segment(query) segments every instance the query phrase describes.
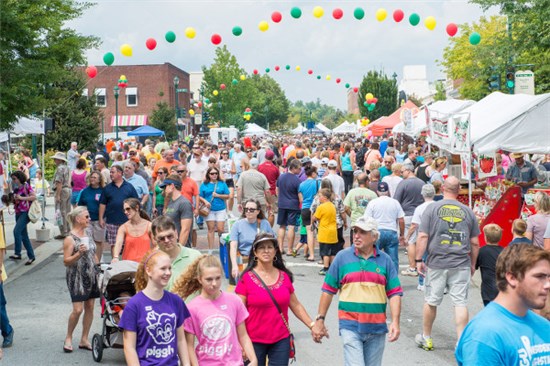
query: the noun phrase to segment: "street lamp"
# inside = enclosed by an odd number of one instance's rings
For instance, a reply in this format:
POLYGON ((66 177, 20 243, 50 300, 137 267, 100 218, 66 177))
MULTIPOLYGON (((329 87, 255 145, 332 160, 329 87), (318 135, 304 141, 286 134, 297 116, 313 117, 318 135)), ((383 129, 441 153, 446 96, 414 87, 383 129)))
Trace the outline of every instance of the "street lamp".
POLYGON ((220 102, 222 101, 218 102, 218 106, 220 111, 220 125, 219 127, 223 126, 222 125, 222 102, 220 102))
POLYGON ((119 91, 120 89, 118 85, 117 85, 115 86, 114 87, 115 107, 115 139, 118 140, 119 123, 118 114, 118 103, 119 91))
POLYGON ((179 77, 177 76, 175 76, 173 80, 174 84, 175 105, 175 116, 176 132, 179 136, 178 129, 178 122, 179 112, 178 97, 178 93, 179 77))

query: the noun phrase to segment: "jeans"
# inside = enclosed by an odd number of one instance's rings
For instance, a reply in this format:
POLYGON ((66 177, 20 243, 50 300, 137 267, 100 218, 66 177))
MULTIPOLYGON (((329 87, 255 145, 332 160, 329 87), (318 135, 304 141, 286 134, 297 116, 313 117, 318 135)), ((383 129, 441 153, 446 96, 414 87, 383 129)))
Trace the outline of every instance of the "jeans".
POLYGON ((345 193, 347 194, 353 187, 354 176, 354 172, 352 171, 343 171, 342 173, 342 177, 344 181, 345 185, 345 193))
POLYGON ((28 212, 22 212, 16 215, 16 224, 13 231, 14 235, 14 239, 15 253, 13 253, 17 256, 21 256, 22 246, 23 244, 27 252, 28 259, 34 259, 35 257, 33 249, 28 235, 27 226, 30 221, 28 216, 28 212))
POLYGON ((0 282, 0 328, 2 336, 5 337, 11 333, 13 329, 9 322, 9 319, 7 315, 6 306, 6 300, 3 289, 3 284, 4 283, 0 282))
POLYGON ((266 355, 269 359, 268 366, 285 366, 289 365, 289 361, 290 343, 289 336, 273 344, 253 343, 254 350, 258 361, 258 365, 266 365, 266 355))
POLYGON ((392 230, 380 229, 380 236, 377 242, 377 246, 378 250, 382 250, 389 255, 394 263, 396 271, 399 271, 398 247, 399 243, 397 233, 397 232, 392 230))
POLYGON ((373 366, 382 365, 383 352, 385 347, 385 342, 386 334, 369 334, 359 333, 345 329, 341 329, 340 332, 344 346, 344 366, 373 366))

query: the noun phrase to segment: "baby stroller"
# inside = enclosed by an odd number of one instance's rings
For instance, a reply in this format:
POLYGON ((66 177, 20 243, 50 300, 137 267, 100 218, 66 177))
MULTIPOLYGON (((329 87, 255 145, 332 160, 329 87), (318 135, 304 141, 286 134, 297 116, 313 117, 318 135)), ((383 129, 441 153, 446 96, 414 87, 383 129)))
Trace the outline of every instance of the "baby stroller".
POLYGON ((119 312, 125 305, 130 297, 120 295, 125 292, 133 296, 135 292, 134 284, 138 263, 131 261, 121 261, 110 265, 106 265, 105 270, 102 266, 102 273, 99 281, 101 288, 101 316, 103 320, 102 330, 101 334, 94 334, 92 341, 92 354, 94 361, 100 362, 102 358, 104 348, 122 348, 122 329, 118 327, 119 319, 119 312))

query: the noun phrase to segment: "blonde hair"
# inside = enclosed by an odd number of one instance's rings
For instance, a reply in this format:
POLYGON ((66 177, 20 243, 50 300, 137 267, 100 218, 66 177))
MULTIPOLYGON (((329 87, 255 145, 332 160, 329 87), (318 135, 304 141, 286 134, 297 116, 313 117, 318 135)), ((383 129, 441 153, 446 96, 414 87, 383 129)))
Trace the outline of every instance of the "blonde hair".
POLYGON ((393 165, 392 163, 391 169, 392 173, 401 173, 402 165, 401 163, 394 163, 393 165))
POLYGON ((185 299, 194 293, 201 290, 202 286, 199 281, 202 275, 202 270, 205 268, 219 268, 223 272, 222 265, 219 258, 213 255, 204 254, 197 258, 175 282, 171 290, 171 291, 179 296, 183 299, 185 299))
POLYGON ((513 233, 517 235, 524 236, 527 229, 527 222, 521 219, 517 219, 513 221, 512 228, 513 233))
POLYGON ((369 167, 369 171, 372 171, 377 169, 380 168, 381 164, 378 160, 373 160, 375 161, 370 162, 369 167))
POLYGON ((502 229, 499 225, 492 223, 494 224, 489 224, 484 227, 483 230, 485 237, 486 242, 492 244, 498 244, 500 241, 502 237, 502 229))
POLYGON ((546 214, 550 214, 550 196, 546 193, 542 191, 538 191, 535 195, 534 200, 535 206, 537 209, 538 213, 546 214))
POLYGON ((75 227, 74 226, 76 222, 76 218, 81 214, 86 211, 87 211, 87 208, 84 206, 77 206, 77 207, 73 209, 70 213, 67 214, 67 220, 68 220, 71 227, 75 227))
POLYGON ((165 256, 169 258, 168 254, 165 253, 157 249, 154 249, 149 251, 143 256, 141 261, 136 272, 135 279, 135 286, 136 292, 142 291, 147 285, 148 281, 148 277, 146 269, 150 269, 154 267, 157 263, 159 256, 165 256))

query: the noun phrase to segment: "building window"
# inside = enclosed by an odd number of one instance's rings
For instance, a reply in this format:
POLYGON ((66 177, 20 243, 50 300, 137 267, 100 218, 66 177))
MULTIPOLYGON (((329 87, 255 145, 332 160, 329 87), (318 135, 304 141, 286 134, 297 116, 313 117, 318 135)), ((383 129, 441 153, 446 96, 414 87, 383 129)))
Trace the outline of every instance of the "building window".
POLYGON ((96 88, 95 90, 96 102, 96 106, 101 107, 106 107, 106 89, 104 88, 96 88))
POLYGON ((84 88, 81 93, 81 97, 86 98, 84 99, 88 99, 88 89, 86 88, 84 88))
POLYGON ((128 107, 137 106, 138 104, 137 91, 137 87, 128 87, 125 89, 126 97, 126 102, 128 107))

